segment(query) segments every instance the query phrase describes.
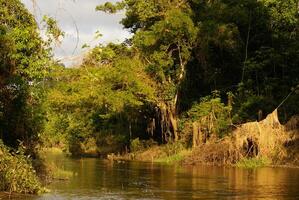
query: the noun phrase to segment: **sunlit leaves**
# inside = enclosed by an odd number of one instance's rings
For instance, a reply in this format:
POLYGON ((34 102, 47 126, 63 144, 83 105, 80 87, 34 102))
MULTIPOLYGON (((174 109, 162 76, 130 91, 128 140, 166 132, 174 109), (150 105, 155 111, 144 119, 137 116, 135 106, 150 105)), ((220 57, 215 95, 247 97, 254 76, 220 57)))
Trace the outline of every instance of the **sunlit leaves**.
POLYGON ((269 12, 271 17, 271 25, 273 29, 280 29, 287 26, 289 28, 296 25, 298 22, 298 1, 296 0, 283 0, 285 1, 279 0, 260 0, 265 6, 269 8, 269 12))
POLYGON ((48 37, 48 41, 49 45, 53 42, 55 42, 59 44, 61 43, 61 38, 64 37, 65 33, 59 28, 57 21, 53 18, 48 16, 44 16, 43 18, 43 22, 46 24, 44 25, 46 29, 46 34, 48 37))
MULTIPOLYGON (((0 0, 0 12, 1 32, 0 37, 1 43, 0 56, 0 100, 2 107, 1 112, 3 116, 0 122, 0 129, 1 135, 6 135, 4 142, 8 145, 15 147, 18 145, 18 140, 24 140, 35 139, 32 143, 37 142, 36 138, 39 130, 41 130, 43 117, 41 111, 40 103, 43 95, 41 88, 41 84, 48 72, 50 61, 50 50, 46 43, 41 39, 37 25, 34 18, 20 1, 16 0, 6 1, 0 0)), ((49 25, 54 26, 53 21, 49 21, 49 25)), ((29 144, 28 140, 25 144, 29 144)))
POLYGON ((124 3, 122 2, 118 2, 114 4, 111 3, 111 2, 107 2, 102 5, 98 5, 96 8, 96 10, 101 11, 103 11, 109 13, 115 13, 120 10, 124 8, 124 3))
POLYGON ((51 73, 53 80, 49 80, 48 95, 45 105, 48 111, 47 114, 48 121, 46 124, 47 128, 44 132, 42 137, 51 142, 56 142, 58 138, 54 136, 51 141, 51 132, 60 132, 59 138, 62 138, 64 142, 68 143, 85 141, 89 138, 95 138, 98 142, 105 139, 109 135, 115 137, 121 136, 120 144, 124 145, 125 140, 129 137, 128 130, 128 122, 134 127, 137 122, 144 123, 143 118, 145 106, 155 101, 155 92, 152 86, 152 82, 146 74, 144 70, 144 66, 137 56, 132 55, 129 49, 122 45, 109 44, 109 45, 95 47, 87 57, 83 65, 77 69, 68 69, 58 68, 51 73), (64 118, 64 120, 59 119, 64 118))

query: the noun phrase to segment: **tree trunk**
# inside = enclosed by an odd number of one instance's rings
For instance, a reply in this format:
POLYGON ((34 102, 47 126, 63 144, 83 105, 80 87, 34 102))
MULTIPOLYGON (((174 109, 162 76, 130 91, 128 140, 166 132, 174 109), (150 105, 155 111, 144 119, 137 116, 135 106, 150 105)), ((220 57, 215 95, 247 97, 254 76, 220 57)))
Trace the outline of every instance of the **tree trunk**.
POLYGON ((193 122, 192 127, 193 125, 193 145, 192 143, 193 148, 197 147, 198 146, 202 143, 202 135, 200 127, 201 126, 197 123, 199 122, 193 122))
POLYGON ((177 140, 178 142, 179 137, 178 139, 177 120, 177 116, 175 107, 176 105, 172 106, 171 107, 173 108, 170 108, 169 113, 169 118, 172 126, 174 138, 175 143, 177 140))

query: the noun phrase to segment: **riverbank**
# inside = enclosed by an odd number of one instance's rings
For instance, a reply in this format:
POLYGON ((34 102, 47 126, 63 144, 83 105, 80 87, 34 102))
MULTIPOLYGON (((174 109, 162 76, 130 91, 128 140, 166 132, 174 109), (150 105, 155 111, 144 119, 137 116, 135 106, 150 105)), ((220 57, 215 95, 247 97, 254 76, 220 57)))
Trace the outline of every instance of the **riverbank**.
POLYGON ((298 129, 299 125, 299 121, 297 117, 292 118, 284 125, 281 124, 278 119, 277 110, 267 116, 264 120, 257 122, 249 122, 236 127, 232 133, 228 136, 219 140, 209 143, 200 145, 195 147, 190 157, 186 158, 184 162, 188 164, 196 164, 201 163, 227 165, 241 165, 247 166, 247 162, 259 162, 263 165, 282 166, 290 166, 295 167, 299 166, 299 133, 298 129))
POLYGON ((76 175, 70 171, 66 170, 62 167, 57 165, 52 157, 59 157, 63 160, 66 155, 62 150, 57 148, 45 149, 39 151, 36 159, 33 160, 30 156, 24 154, 21 148, 17 151, 10 149, 2 143, 0 139, 0 191, 5 197, 12 195, 15 197, 19 195, 18 194, 24 197, 23 195, 35 195, 43 193, 47 193, 48 191, 44 186, 56 180, 63 181, 69 180, 72 177, 76 175))
POLYGON ((213 139, 188 149, 181 143, 172 143, 161 146, 156 145, 148 148, 122 155, 109 154, 107 158, 110 160, 131 160, 174 163, 178 162, 184 165, 225 165, 249 168, 254 168, 264 166, 274 166, 295 167, 299 167, 299 122, 298 118, 294 117, 285 125, 280 124, 277 114, 277 109, 274 112, 270 114, 263 120, 259 122, 251 122, 243 124, 235 128, 232 133, 220 139, 213 139))
MULTIPOLYGON (((250 157, 238 159, 233 162, 224 162, 224 160, 216 159, 215 156, 213 162, 207 161, 206 163, 204 159, 212 155, 205 155, 206 149, 210 148, 216 144, 208 144, 194 149, 185 149, 175 154, 171 155, 167 155, 165 151, 165 146, 157 146, 151 147, 143 151, 136 152, 132 153, 128 153, 123 155, 117 154, 111 154, 107 155, 107 159, 113 162, 114 161, 120 162, 125 161, 136 161, 151 162, 171 164, 177 164, 186 166, 190 165, 195 166, 207 165, 220 166, 229 166, 241 168, 251 168, 268 167, 291 168, 299 168, 298 155, 294 156, 290 155, 286 159, 274 161, 267 157, 256 157, 250 158, 250 157)), ((225 152, 223 150, 219 149, 218 152, 225 152)))

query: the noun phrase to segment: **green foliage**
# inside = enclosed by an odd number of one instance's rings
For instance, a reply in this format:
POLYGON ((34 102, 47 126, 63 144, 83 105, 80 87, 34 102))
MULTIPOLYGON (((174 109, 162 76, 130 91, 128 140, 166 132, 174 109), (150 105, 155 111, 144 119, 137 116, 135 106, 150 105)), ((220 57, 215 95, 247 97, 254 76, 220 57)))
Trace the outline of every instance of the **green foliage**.
POLYGON ((53 179, 62 180, 68 180, 74 176, 74 173, 72 171, 68 171, 63 169, 61 169, 55 166, 55 164, 52 164, 53 168, 52 166, 52 173, 53 174, 49 175, 53 177, 53 179))
POLYGON ((0 39, 1 43, 0 58, 0 103, 1 107, 0 130, 0 138, 2 138, 5 144, 15 147, 18 145, 17 140, 25 141, 26 146, 33 145, 33 141, 37 141, 37 135, 42 127, 43 118, 40 104, 43 98, 43 94, 41 86, 44 78, 48 72, 50 60, 50 53, 46 44, 41 38, 34 18, 19 0, 5 1, 0 0, 0 6, 0 39))
POLYGON ((83 61, 83 65, 86 67, 98 67, 102 65, 105 65, 113 63, 114 59, 115 59, 128 56, 131 54, 131 50, 127 48, 125 44, 116 45, 118 44, 109 43, 107 46, 99 45, 91 50, 87 56, 85 57, 83 61))
POLYGON ((22 149, 15 153, 14 152, 10 153, 11 152, 8 148, 4 146, 2 141, 0 139, 0 191, 6 191, 11 193, 13 192, 29 194, 37 194, 45 190, 41 185, 32 166, 31 162, 29 157, 25 156, 22 149))
POLYGON ((131 152, 136 152, 142 150, 143 150, 143 146, 139 139, 140 138, 136 138, 136 139, 131 140, 130 147, 131 152))
POLYGON ((264 0, 260 1, 268 8, 269 8, 269 13, 271 17, 271 28, 275 29, 277 31, 285 31, 282 29, 286 28, 290 28, 296 26, 298 22, 298 1, 296 0, 287 0, 283 1, 269 0, 264 0))
POLYGON ((173 154, 169 156, 159 158, 155 161, 163 163, 172 164, 178 163, 183 160, 189 155, 190 155, 191 151, 185 150, 183 150, 175 154, 173 154))
MULTIPOLYGON (((258 112, 262 111, 263 117, 277 107, 280 103, 288 94, 291 88, 298 84, 298 80, 295 76, 298 72, 298 60, 296 55, 298 53, 298 14, 297 1, 293 0, 286 1, 278 0, 261 0, 263 1, 249 0, 236 1, 230 0, 222 1, 193 1, 192 6, 195 15, 193 19, 197 22, 200 28, 197 42, 197 46, 194 50, 194 59, 190 64, 188 78, 184 86, 183 92, 185 96, 183 102, 186 109, 190 108, 190 103, 189 99, 195 99, 208 93, 212 90, 218 89, 223 93, 231 90, 235 96, 235 103, 233 106, 233 114, 235 114, 235 122, 241 123, 245 121, 258 120, 258 112), (193 91, 199 91, 202 93, 197 96, 193 95, 193 91)), ((294 108, 288 100, 283 106, 287 114, 283 116, 284 120, 294 114, 294 108)))
POLYGON ((106 2, 105 4, 97 6, 96 9, 98 11, 103 11, 109 13, 115 13, 119 10, 123 9, 124 7, 124 6, 123 2, 117 2, 114 4, 113 4, 110 2, 106 2))
MULTIPOLYGON (((186 122, 189 118, 193 121, 201 121, 201 125, 221 137, 229 131, 229 126, 232 122, 239 123, 260 119, 276 108, 298 83, 298 56, 299 50, 298 35, 298 9, 296 0, 264 0, 260 1, 252 0, 186 1, 175 0, 171 1, 149 1, 123 0, 116 4, 107 3, 98 7, 98 10, 113 13, 124 8, 127 16, 120 22, 133 33, 132 46, 139 54, 146 66, 145 70, 156 83, 156 89, 159 96, 158 100, 164 102, 176 119, 176 115, 185 116, 179 121, 186 122), (214 97, 208 96, 215 90, 220 91, 218 96, 214 97), (225 93, 231 93, 230 97, 226 98, 225 93), (227 106, 221 102, 227 102, 227 106)), ((295 102, 299 98, 296 93, 283 104, 285 122, 291 116, 299 112, 295 102)), ((165 122, 172 125, 170 131, 174 132, 175 126, 170 122, 165 122)))
POLYGON ((43 18, 44 25, 46 29, 46 34, 48 37, 48 45, 49 45, 53 42, 60 42, 60 37, 62 37, 66 34, 59 28, 57 21, 51 17, 45 16, 43 18))
POLYGON ((139 152, 150 148, 157 145, 157 144, 154 140, 150 139, 151 140, 139 140, 139 138, 136 138, 130 141, 130 151, 134 153, 135 152, 139 152))
MULTIPOLYGON (((38 29, 35 21, 33 16, 27 11, 23 4, 16 0, 10 1, 0 1, 1 7, 0 11, 1 15, 0 19, 2 26, 1 36, 5 38, 6 42, 10 43, 7 50, 3 49, 2 51, 8 51, 12 53, 6 54, 7 58, 5 58, 12 62, 5 68, 13 68, 12 70, 16 72, 19 75, 25 78, 30 81, 36 78, 43 78, 47 66, 45 66, 48 59, 48 52, 46 52, 44 48, 44 44, 39 35, 38 29)), ((1 56, 1 62, 5 62, 1 56)))
MULTIPOLYGON (((143 57, 148 61, 147 70, 152 77, 161 84, 161 100, 173 101, 177 93, 181 80, 184 75, 185 66, 190 58, 191 50, 196 39, 198 29, 193 22, 191 15, 191 11, 187 3, 179 0, 169 3, 161 1, 139 1, 125 0, 120 2, 121 6, 126 9, 126 17, 122 20, 122 24, 127 28, 131 29, 131 31, 135 33, 132 40, 133 45, 142 51, 143 57)), ((114 8, 112 13, 115 12, 116 5, 112 6, 108 1, 105 5, 100 6, 98 10, 106 11, 105 7, 110 11, 111 6, 114 8)))
POLYGON ((133 43, 144 52, 146 57, 150 60, 149 68, 156 70, 150 70, 152 75, 157 76, 157 80, 161 80, 163 84, 166 80, 166 79, 170 80, 176 84, 178 83, 184 66, 190 57, 190 51, 196 37, 198 29, 195 26, 191 18, 188 13, 176 8, 170 8, 166 10, 165 9, 164 18, 156 22, 151 26, 147 29, 143 29, 139 31, 135 34, 133 39, 133 43), (153 74, 156 72, 158 74, 153 74))
MULTIPOLYGON (((19 0, 0 1, 0 137, 4 143, 16 149, 20 139, 27 146, 26 154, 31 152, 39 139, 48 147, 55 146, 64 148, 74 155, 89 154, 104 154, 121 152, 130 147, 131 152, 139 152, 157 144, 153 139, 160 142, 168 141, 160 150, 167 157, 159 159, 168 162, 178 161, 188 154, 182 142, 170 142, 165 137, 183 139, 184 124, 197 121, 208 139, 211 133, 220 138, 227 134, 232 122, 239 123, 260 119, 273 110, 288 96, 280 109, 284 112, 283 121, 298 113, 299 57, 298 0, 219 0, 215 1, 197 0, 188 1, 182 0, 163 1, 151 0, 126 0, 97 6, 96 10, 112 13, 125 9, 126 14, 121 23, 134 34, 127 44, 117 44, 99 45, 92 49, 78 68, 67 68, 51 63, 51 42, 59 42, 64 33, 60 30, 56 21, 50 17, 44 17, 44 26, 48 37, 46 42, 41 39, 37 25, 33 17, 19 0), (177 120, 181 123, 177 134, 177 120), (216 90, 220 92, 212 94, 216 90)), ((22 152, 13 153, 13 149, 8 149, 0 142, 0 190, 25 193, 39 193, 42 189, 31 166, 30 159, 22 152)), ((244 159, 237 163, 238 167, 253 168, 269 164, 268 160, 263 158, 244 159)), ((57 176, 70 176, 68 173, 57 171, 57 176)), ((103 35, 96 31, 96 40, 103 35)))
POLYGON ((80 68, 75 69, 66 69, 59 67, 52 71, 51 78, 48 82, 48 95, 44 105, 47 112, 47 119, 46 128, 42 135, 46 145, 53 146, 57 145, 61 142, 68 146, 71 152, 78 154, 84 153, 84 142, 90 138, 94 138, 98 147, 98 153, 103 154, 113 151, 122 151, 125 145, 129 144, 130 137, 138 137, 140 132, 142 133, 147 125, 144 117, 151 108, 151 104, 155 101, 155 93, 151 86, 152 82, 148 77, 144 71, 144 66, 140 60, 126 47, 123 45, 110 44, 104 47, 100 46, 95 48, 91 53, 93 56, 87 57, 84 63, 80 68), (112 148, 107 152, 110 147, 112 148))
POLYGON ((256 168, 263 167, 270 165, 271 161, 270 163, 269 159, 265 158, 244 158, 240 160, 236 165, 237 167, 242 168, 247 168, 252 169, 256 168))
POLYGON ((268 112, 266 113, 270 113, 272 109, 271 104, 271 102, 267 102, 267 100, 262 96, 258 96, 252 95, 248 97, 247 96, 246 100, 242 101, 242 103, 238 109, 238 110, 233 113, 235 113, 232 120, 235 123, 239 123, 243 121, 245 119, 249 121, 255 120, 258 119, 258 112, 262 110, 268 112))
POLYGON ((181 142, 171 142, 173 143, 169 143, 163 146, 163 149, 167 156, 170 156, 175 155, 184 150, 185 150, 184 144, 181 142))
MULTIPOLYGON (((52 71, 47 83, 48 96, 44 105, 48 121, 42 136, 46 145, 60 145, 64 143, 72 149, 82 153, 89 139, 95 139, 99 149, 105 146, 114 147, 118 151, 128 144, 134 150, 141 148, 143 139, 154 137, 147 134, 151 122, 154 134, 161 142, 163 135, 175 133, 177 116, 186 116, 180 122, 199 121, 204 128, 220 137, 224 136, 229 130, 229 126, 232 122, 237 123, 254 120, 271 112, 298 83, 298 21, 297 4, 295 0, 282 1, 264 0, 260 1, 254 0, 185 1, 179 0, 161 1, 124 0, 116 3, 110 2, 97 6, 96 10, 111 13, 124 9, 127 14, 121 23, 134 34, 129 47, 125 44, 97 45, 85 58, 81 67, 77 69, 68 69, 58 68, 52 71), (158 107, 162 104, 166 106, 164 114, 158 107), (218 95, 208 96, 215 90, 220 91, 218 95), (228 92, 232 94, 227 98, 224 94, 228 92)), ((291 115, 296 114, 298 109, 296 102, 299 96, 295 93, 284 105, 286 119, 291 115)), ((47 18, 47 25, 52 29, 52 35, 57 36, 62 33, 56 31, 57 23, 47 18)), ((4 47, 11 46, 12 40, 4 33, 2 39, 4 47)), ((8 48, 3 54, 15 51, 8 48)), ((0 108, 7 107, 1 103, 0 108)), ((5 112, 1 111, 1 117, 5 112)), ((3 29, 3 33, 8 31, 3 29)))
POLYGON ((162 146, 161 149, 163 152, 164 153, 160 155, 166 155, 165 157, 161 157, 156 160, 157 162, 161 162, 171 164, 176 163, 182 160, 191 153, 190 152, 190 151, 186 149, 184 143, 180 142, 171 142, 173 143, 169 143, 162 146))
POLYGON ((227 106, 223 103, 221 102, 221 98, 215 92, 214 97, 210 96, 207 96, 201 99, 200 103, 194 104, 191 108, 187 113, 188 120, 189 119, 193 121, 198 121, 205 127, 211 127, 209 128, 208 128, 210 132, 215 133, 220 137, 223 137, 228 131, 229 126, 231 123, 230 115, 232 107, 231 106, 227 106))

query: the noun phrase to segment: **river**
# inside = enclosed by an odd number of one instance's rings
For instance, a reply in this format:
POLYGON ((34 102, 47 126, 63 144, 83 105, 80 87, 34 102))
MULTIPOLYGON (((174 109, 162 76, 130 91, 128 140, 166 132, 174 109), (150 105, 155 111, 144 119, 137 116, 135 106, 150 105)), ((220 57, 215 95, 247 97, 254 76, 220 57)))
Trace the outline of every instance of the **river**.
MULTIPOLYGON (((115 199, 119 200, 126 199, 140 199, 144 200, 157 199, 170 199, 168 200, 183 199, 299 199, 299 169, 279 168, 263 168, 251 170, 228 167, 196 166, 180 167, 180 166, 155 163, 135 162, 112 162, 94 158, 71 159, 65 157, 60 156, 52 158, 58 166, 73 173, 73 175, 68 181, 55 181, 47 186, 52 192, 39 196, 12 196, 11 199, 40 200, 67 200, 72 199, 76 200, 95 199, 115 199)), ((0 199, 7 199, 8 197, 0 197, 0 199)))

